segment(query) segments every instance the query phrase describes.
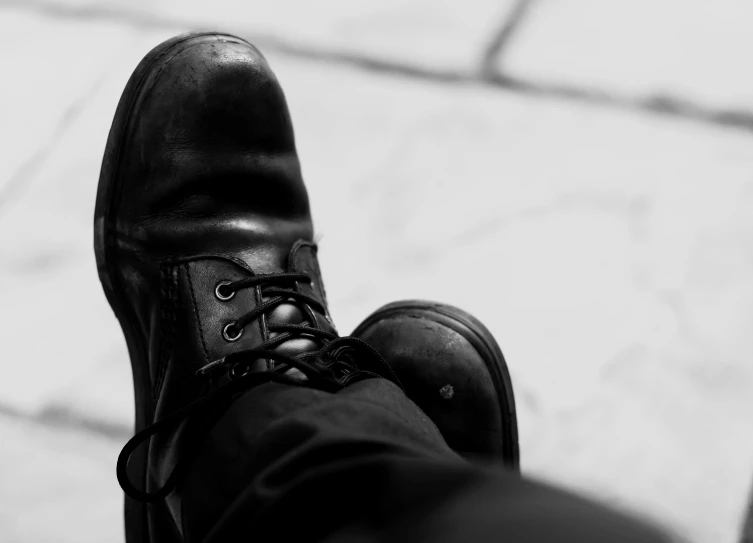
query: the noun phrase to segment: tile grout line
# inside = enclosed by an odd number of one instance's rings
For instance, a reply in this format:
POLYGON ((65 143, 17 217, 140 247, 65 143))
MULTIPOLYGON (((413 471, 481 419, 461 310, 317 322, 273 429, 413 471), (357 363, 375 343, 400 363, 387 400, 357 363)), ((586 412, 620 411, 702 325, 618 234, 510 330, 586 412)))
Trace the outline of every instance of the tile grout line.
MULTIPOLYGON (((421 67, 414 64, 398 62, 360 53, 350 53, 304 43, 295 43, 265 33, 233 28, 229 30, 247 38, 262 49, 287 55, 291 57, 348 66, 365 71, 438 83, 476 85, 541 98, 549 98, 605 107, 609 107, 687 120, 713 126, 753 132, 753 112, 739 109, 724 110, 701 105, 674 96, 654 95, 632 98, 597 89, 553 82, 534 81, 502 73, 468 72, 421 67)), ((109 21, 128 25, 137 29, 174 29, 177 33, 195 26, 192 22, 181 22, 110 7, 96 6, 73 7, 56 5, 44 0, 0 0, 0 8, 11 7, 38 11, 47 16, 90 21, 109 21)), ((517 30, 534 0, 521 0, 493 43, 489 45, 486 54, 499 55, 517 30)))
POLYGON ((601 89, 564 84, 530 80, 502 74, 489 77, 488 84, 530 96, 559 99, 597 106, 634 111, 646 114, 663 116, 691 121, 707 125, 753 132, 753 111, 738 109, 718 109, 702 105, 673 96, 656 94, 633 97, 607 92, 601 89))
POLYGON ((482 56, 481 71, 484 74, 492 74, 497 73, 496 66, 512 40, 519 33, 521 28, 529 15, 533 6, 537 0, 518 0, 511 11, 503 20, 501 25, 488 44, 482 56))
POLYGON ((45 428, 57 430, 73 430, 113 440, 124 442, 133 435, 132 429, 129 425, 103 421, 87 417, 65 409, 52 406, 47 407, 36 413, 27 413, 6 404, 0 404, 0 417, 4 417, 33 424, 45 428))

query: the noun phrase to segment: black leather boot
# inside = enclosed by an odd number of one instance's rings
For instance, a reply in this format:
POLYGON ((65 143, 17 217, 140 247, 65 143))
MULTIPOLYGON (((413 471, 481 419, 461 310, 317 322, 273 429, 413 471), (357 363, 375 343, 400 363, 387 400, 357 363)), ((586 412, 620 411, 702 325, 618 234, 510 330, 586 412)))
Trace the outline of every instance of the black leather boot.
POLYGON ((360 324, 352 335, 363 340, 379 351, 401 381, 409 398, 415 402, 437 426, 450 447, 468 458, 497 459, 515 470, 519 470, 519 453, 517 423, 512 383, 502 352, 489 330, 471 315, 450 305, 418 300, 409 300, 388 304, 377 310, 360 324))
POLYGON ((95 253, 102 286, 124 332, 132 363, 136 409, 136 431, 141 433, 125 447, 118 464, 118 477, 126 492, 126 533, 128 543, 180 541, 181 537, 181 489, 179 481, 207 429, 237 396, 258 383, 273 380, 300 385, 302 373, 310 386, 334 388, 370 375, 395 376, 368 348, 352 338, 339 338, 330 318, 316 254, 307 193, 302 180, 289 113, 282 90, 263 56, 252 45, 237 37, 216 33, 191 33, 163 42, 146 56, 130 78, 118 106, 106 146, 97 195, 95 215, 95 253), (347 350, 357 348, 372 372, 348 364, 347 350))

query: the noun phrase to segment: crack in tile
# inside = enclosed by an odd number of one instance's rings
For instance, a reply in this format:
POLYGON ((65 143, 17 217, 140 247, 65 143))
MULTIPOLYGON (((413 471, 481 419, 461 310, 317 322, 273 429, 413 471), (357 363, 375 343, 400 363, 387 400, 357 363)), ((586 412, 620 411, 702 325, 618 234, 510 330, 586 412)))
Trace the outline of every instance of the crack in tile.
POLYGON ((42 168, 53 151, 62 140, 69 127, 79 118, 87 104, 100 88, 105 78, 101 76, 90 89, 75 100, 66 108, 46 142, 42 145, 26 160, 20 166, 0 188, 0 221, 4 210, 8 204, 20 197, 24 189, 29 186, 37 174, 42 168))

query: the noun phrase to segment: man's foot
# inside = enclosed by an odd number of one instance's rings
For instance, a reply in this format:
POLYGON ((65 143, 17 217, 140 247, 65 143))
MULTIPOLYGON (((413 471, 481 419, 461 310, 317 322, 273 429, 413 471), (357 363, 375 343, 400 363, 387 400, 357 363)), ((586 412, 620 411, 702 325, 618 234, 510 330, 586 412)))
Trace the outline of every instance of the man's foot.
POLYGON ((519 469, 518 433, 512 382, 500 348, 487 328, 471 315, 453 306, 420 300, 393 302, 377 310, 360 324, 352 335, 365 341, 381 353, 401 381, 409 398, 421 408, 437 426, 447 442, 456 452, 472 457, 498 458, 513 469, 519 469))
POLYGON ((302 180, 289 113, 282 90, 263 56, 252 45, 237 37, 215 33, 191 33, 168 40, 151 51, 136 68, 120 100, 106 146, 97 195, 95 215, 95 252, 101 283, 124 332, 131 359, 135 389, 137 437, 126 446, 118 464, 118 478, 130 497, 126 499, 126 529, 128 543, 180 541, 181 537, 181 492, 179 480, 211 424, 235 398, 256 384, 271 380, 301 384, 290 376, 293 368, 312 386, 335 389, 367 375, 344 361, 342 354, 354 349, 373 366, 371 375, 395 376, 373 351, 353 338, 338 338, 329 315, 317 259, 307 193, 302 180))

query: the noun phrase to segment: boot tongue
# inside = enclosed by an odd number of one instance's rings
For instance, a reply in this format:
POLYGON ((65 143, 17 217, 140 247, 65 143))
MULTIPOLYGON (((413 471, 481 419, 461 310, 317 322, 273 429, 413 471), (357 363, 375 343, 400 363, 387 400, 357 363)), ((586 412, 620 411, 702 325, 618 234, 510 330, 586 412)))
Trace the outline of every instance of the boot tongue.
MULTIPOLYGON (((309 320, 300 306, 294 303, 283 303, 267 314, 267 323, 302 324, 314 327, 314 323, 309 320)), ((319 350, 323 346, 320 341, 307 337, 293 337, 275 348, 276 351, 289 356, 296 356, 308 352, 319 350)), ((272 339, 283 332, 271 332, 269 337, 272 339)))
MULTIPOLYGON (((252 249, 237 251, 237 258, 245 262, 248 267, 258 274, 279 273, 279 272, 306 273, 314 280, 316 287, 300 282, 299 291, 327 306, 316 259, 316 248, 313 243, 304 239, 298 239, 289 242, 270 238, 267 243, 257 243, 252 249)), ((266 314, 266 323, 291 324, 301 324, 336 332, 334 327, 325 316, 318 313, 313 321, 301 303, 291 299, 287 303, 282 303, 266 314)), ((309 337, 295 336, 276 347, 275 350, 283 354, 294 356, 321 349, 323 345, 323 341, 309 337)), ((283 332, 270 332, 268 339, 272 339, 283 332)), ((265 297, 264 301, 271 299, 265 297)))

